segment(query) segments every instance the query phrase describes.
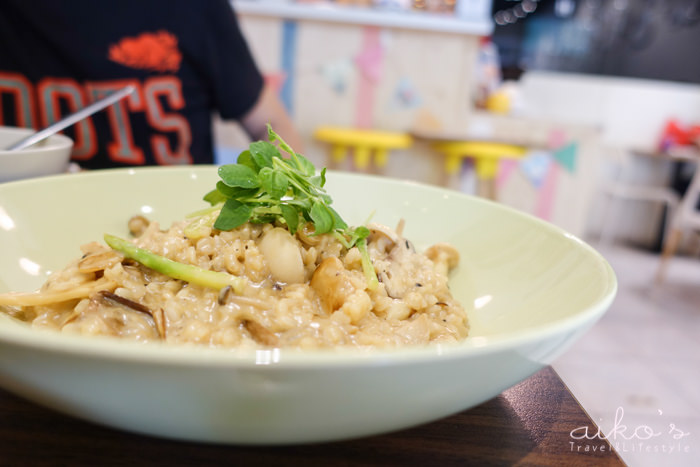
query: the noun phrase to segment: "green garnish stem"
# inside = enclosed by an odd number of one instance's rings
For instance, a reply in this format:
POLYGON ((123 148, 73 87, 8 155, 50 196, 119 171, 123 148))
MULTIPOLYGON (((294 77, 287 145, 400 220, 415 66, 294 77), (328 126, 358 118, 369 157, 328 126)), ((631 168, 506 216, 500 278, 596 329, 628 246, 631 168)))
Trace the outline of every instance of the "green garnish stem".
POLYGON ((368 283, 368 289, 374 291, 378 286, 378 279, 374 268, 371 261, 367 247, 367 242, 365 238, 359 240, 356 245, 361 254, 361 258, 362 262, 363 272, 368 283))
POLYGON ((208 270, 196 266, 178 262, 139 247, 124 239, 105 233, 104 240, 111 248, 121 253, 127 258, 134 260, 147 267, 170 277, 205 287, 219 290, 230 285, 236 293, 241 294, 246 284, 246 280, 228 273, 208 270))
POLYGON ((212 206, 191 213, 186 216, 187 219, 197 218, 211 215, 216 214, 218 215, 218 211, 220 211, 223 203, 212 206))

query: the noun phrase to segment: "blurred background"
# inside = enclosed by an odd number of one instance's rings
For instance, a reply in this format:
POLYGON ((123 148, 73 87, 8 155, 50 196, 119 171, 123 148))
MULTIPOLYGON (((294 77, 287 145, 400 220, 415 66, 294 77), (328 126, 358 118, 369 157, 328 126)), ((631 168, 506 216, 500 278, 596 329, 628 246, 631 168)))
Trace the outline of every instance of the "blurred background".
MULTIPOLYGON (((603 431, 611 429, 617 409, 623 408, 628 426, 681 427, 688 435, 679 441, 688 453, 638 452, 611 440, 629 465, 700 465, 700 344, 700 263, 698 259, 700 176, 695 177, 700 139, 700 0, 357 0, 331 1, 233 0, 233 4, 257 62, 277 90, 303 136, 307 156, 317 165, 338 169, 375 173, 440 185, 492 199, 549 221, 595 245, 616 269, 621 288, 617 301, 600 323, 553 365, 603 431)), ((236 124, 217 122, 217 157, 223 162, 234 159, 247 142, 236 124)))
MULTIPOLYGON (((316 163, 342 169, 377 172, 477 192, 482 178, 493 178, 483 193, 553 222, 582 237, 602 234, 607 201, 605 184, 621 178, 683 192, 693 173, 691 164, 650 157, 669 144, 696 145, 700 112, 700 63, 693 52, 700 39, 700 7, 698 1, 554 0, 435 0, 329 1, 233 0, 245 34, 265 77, 276 85, 284 103, 306 141, 306 152, 316 163), (412 136, 412 141, 405 145, 390 141, 378 161, 370 153, 334 143, 343 135, 317 134, 321 127, 345 130, 374 130, 412 136), (451 149, 440 142, 475 141, 514 145, 527 151, 519 157, 497 157, 495 168, 475 170, 480 158, 459 153, 459 163, 445 164, 451 149)), ((622 220, 613 227, 615 237, 658 251, 663 240, 660 228, 667 215, 664 203, 628 203, 622 220)), ((222 160, 231 159, 247 144, 234 123, 218 125, 218 152, 222 160)))
MULTIPOLYGON (((700 198, 700 0, 230 0, 254 59, 300 133, 303 152, 317 167, 382 175, 436 185, 489 199, 550 222, 591 244, 606 257, 617 273, 620 291, 608 314, 552 365, 604 434, 613 434, 620 410, 630 431, 658 433, 641 448, 624 439, 609 439, 625 461, 631 466, 700 465, 700 198)), ((2 6, 0 35, 10 42, 0 53, 11 66, 0 73, 0 104, 12 109, 0 117, 1 125, 31 126, 33 88, 37 99, 53 112, 39 115, 45 122, 120 83, 172 77, 181 64, 176 37, 162 31, 132 37, 135 20, 168 20, 169 15, 145 9, 137 16, 124 4, 124 21, 103 21, 129 29, 119 32, 119 47, 88 44, 75 56, 72 40, 65 54, 71 67, 74 57, 84 58, 86 69, 99 64, 116 73, 117 81, 99 74, 68 81, 57 78, 47 92, 44 79, 24 80, 40 64, 54 64, 26 53, 32 45, 48 45, 51 58, 59 42, 22 26, 41 19, 49 31, 71 36, 79 23, 93 36, 100 22, 68 12, 73 24, 56 20, 48 8, 37 9, 18 1, 2 6), (15 48, 14 28, 20 33, 22 49, 15 48), (30 68, 17 74, 20 61, 30 68)), ((214 116, 216 163, 233 163, 250 140, 242 125, 214 116)), ((213 89, 195 59, 186 71, 195 84, 182 88, 202 92, 189 106, 173 101, 155 85, 148 88, 172 110, 195 109, 207 124, 211 108, 204 106, 213 89)), ((143 150, 130 143, 131 133, 109 120, 126 106, 99 117, 106 132, 120 130, 119 163, 144 163, 143 150)), ((139 129, 151 126, 179 142, 178 120, 151 122, 135 93, 129 105, 139 129)), ((178 23, 191 47, 203 41, 189 15, 178 23)), ((46 168, 41 164, 29 164, 26 151, 4 159, 6 167, 46 168)), ((223 79, 226 91, 246 89, 228 82, 246 75, 239 61, 223 79)), ((64 132, 87 148, 89 131, 76 125, 64 132)), ((214 70, 237 52, 227 41, 224 56, 205 57, 214 70)), ((165 152, 164 162, 190 162, 187 152, 165 152)), ((92 158, 73 149, 77 163, 92 158)), ((206 156, 211 155, 208 133, 191 133, 206 137, 206 156)), ((86 1, 98 14, 107 9, 86 1)), ((0 182, 11 173, 0 166, 0 182)), ((188 125, 182 143, 191 144, 188 125)), ((152 110, 163 111, 154 96, 152 110)), ((147 142, 148 132, 133 132, 147 142)), ((46 2, 59 12, 66 7, 46 2)), ((168 86, 175 96, 182 89, 168 86)))

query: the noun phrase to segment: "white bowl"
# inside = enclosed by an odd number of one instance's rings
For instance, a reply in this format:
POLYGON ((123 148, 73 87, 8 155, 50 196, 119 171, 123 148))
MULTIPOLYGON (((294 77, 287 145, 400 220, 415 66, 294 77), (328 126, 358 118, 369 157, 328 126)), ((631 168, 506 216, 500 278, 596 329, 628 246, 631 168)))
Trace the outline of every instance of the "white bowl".
POLYGON ((45 140, 23 150, 14 150, 10 151, 3 149, 34 133, 33 129, 10 127, 0 127, 0 182, 4 182, 29 178, 63 173, 67 170, 73 145, 73 140, 65 135, 57 134, 51 136, 45 140))
MULTIPOLYGON (((550 363, 603 314, 616 294, 616 277, 606 260, 582 241, 551 225, 501 205, 440 188, 376 177, 330 172, 327 186, 337 209, 351 224, 361 223, 375 210, 374 220, 391 226, 405 218, 405 235, 420 247, 439 241, 452 242, 461 253, 461 262, 450 282, 453 293, 470 310, 471 334, 464 343, 372 352, 347 350, 311 352, 281 350, 241 351, 141 344, 106 338, 89 338, 34 330, 5 316, 0 317, 0 386, 38 403, 71 415, 124 430, 184 440, 249 444, 279 444, 326 441, 373 435, 432 421, 484 402, 550 363)), ((217 180, 215 167, 189 167, 118 169, 0 184, 0 291, 37 289, 50 271, 60 268, 79 254, 78 245, 101 238, 104 232, 126 235, 126 219, 141 212, 166 225, 205 205, 200 198, 217 180)))

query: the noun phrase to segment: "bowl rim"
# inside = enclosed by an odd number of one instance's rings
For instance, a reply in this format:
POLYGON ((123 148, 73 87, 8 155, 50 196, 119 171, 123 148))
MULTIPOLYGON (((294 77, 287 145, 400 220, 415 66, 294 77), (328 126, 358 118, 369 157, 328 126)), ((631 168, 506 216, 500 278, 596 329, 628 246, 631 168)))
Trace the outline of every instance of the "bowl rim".
MULTIPOLYGON (((55 133, 44 140, 44 144, 38 143, 30 147, 20 151, 14 150, 7 150, 0 147, 0 157, 18 154, 25 152, 32 153, 41 153, 69 148, 74 145, 73 139, 61 133, 55 133)), ((20 137, 25 137, 38 131, 32 128, 7 126, 0 126, 0 133, 3 129, 7 129, 18 132, 20 137)))
MULTIPOLYGON (((515 331, 510 331, 491 336, 468 336, 464 341, 446 344, 434 344, 383 349, 371 349, 343 348, 307 350, 291 349, 244 349, 216 348, 191 344, 171 344, 156 342, 145 343, 100 336, 85 336, 66 334, 51 330, 35 329, 4 314, 0 314, 0 343, 86 358, 98 358, 116 361, 175 366, 193 366, 250 368, 255 367, 284 368, 312 368, 347 367, 408 364, 439 359, 461 359, 474 355, 491 354, 510 350, 557 336, 576 332, 594 324, 612 304, 618 289, 617 279, 613 268, 600 253, 581 239, 559 227, 527 213, 499 203, 455 190, 414 181, 394 178, 373 174, 362 174, 329 170, 327 174, 347 177, 380 179, 388 183, 417 185, 423 188, 455 196, 468 198, 475 202, 489 204, 490 208, 504 211, 511 215, 519 216, 554 234, 568 238, 601 266, 605 280, 596 302, 567 317, 515 331)), ((101 177, 116 174, 132 175, 153 172, 175 171, 204 173, 213 169, 217 165, 195 165, 197 166, 131 167, 102 169, 71 174, 60 174, 7 182, 0 185, 0 192, 18 185, 43 183, 49 179, 60 178, 65 182, 73 177, 101 177)))

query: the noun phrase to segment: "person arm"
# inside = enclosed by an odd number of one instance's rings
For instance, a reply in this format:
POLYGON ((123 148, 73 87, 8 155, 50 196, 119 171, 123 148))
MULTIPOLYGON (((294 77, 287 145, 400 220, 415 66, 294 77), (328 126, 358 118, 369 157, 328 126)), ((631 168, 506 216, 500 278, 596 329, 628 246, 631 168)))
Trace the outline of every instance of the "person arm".
POLYGON ((265 81, 250 50, 249 44, 243 35, 233 8, 228 1, 206 2, 211 9, 207 29, 208 46, 205 63, 212 82, 215 106, 224 120, 236 120, 252 140, 267 140, 267 124, 271 125, 280 136, 297 151, 301 152, 303 148, 302 140, 290 116, 273 86, 265 81))
POLYGON ((273 129, 297 152, 303 152, 304 146, 296 127, 272 85, 265 84, 256 103, 251 110, 244 115, 240 120, 241 125, 245 131, 252 140, 267 140, 267 124, 270 124, 273 129))

